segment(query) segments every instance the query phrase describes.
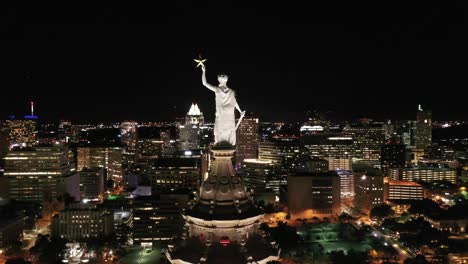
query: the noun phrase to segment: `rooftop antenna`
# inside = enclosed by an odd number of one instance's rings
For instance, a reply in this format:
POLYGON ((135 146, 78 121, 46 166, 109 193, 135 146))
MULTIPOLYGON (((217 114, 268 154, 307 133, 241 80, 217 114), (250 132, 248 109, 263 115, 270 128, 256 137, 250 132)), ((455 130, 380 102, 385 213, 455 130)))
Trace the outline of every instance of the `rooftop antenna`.
POLYGON ((420 111, 424 111, 423 110, 421 106, 421 104, 418 105, 418 110, 420 111))
POLYGON ((30 102, 31 106, 31 116, 34 116, 34 102, 32 101, 30 102))

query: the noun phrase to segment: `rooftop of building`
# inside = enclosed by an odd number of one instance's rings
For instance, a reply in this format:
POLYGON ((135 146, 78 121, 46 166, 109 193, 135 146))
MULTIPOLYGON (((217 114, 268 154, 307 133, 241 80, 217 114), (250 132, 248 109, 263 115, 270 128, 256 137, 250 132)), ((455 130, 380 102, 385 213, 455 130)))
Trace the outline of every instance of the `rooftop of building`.
POLYGON ((244 159, 243 162, 246 163, 263 164, 272 164, 273 161, 272 160, 264 159, 244 159))
POLYGON ((390 185, 394 185, 407 186, 418 187, 422 187, 422 185, 415 182, 410 181, 394 180, 389 180, 388 183, 390 185))
POLYGON ((179 168, 184 167, 195 167, 196 169, 198 160, 197 158, 159 158, 161 159, 156 159, 153 164, 154 169, 155 168, 168 168, 175 167, 179 168))
POLYGON ((328 171, 326 172, 294 172, 290 174, 290 176, 297 177, 326 177, 339 176, 337 172, 335 171, 328 171))

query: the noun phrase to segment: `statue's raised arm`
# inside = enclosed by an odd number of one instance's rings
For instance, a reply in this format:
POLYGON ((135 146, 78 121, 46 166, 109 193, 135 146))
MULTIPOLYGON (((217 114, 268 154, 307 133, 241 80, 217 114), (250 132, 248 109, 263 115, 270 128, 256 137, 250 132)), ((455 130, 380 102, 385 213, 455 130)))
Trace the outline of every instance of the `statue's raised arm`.
POLYGON ((214 86, 208 83, 206 79, 206 68, 203 64, 201 65, 202 71, 202 81, 203 85, 214 92, 216 91, 216 86, 214 86))

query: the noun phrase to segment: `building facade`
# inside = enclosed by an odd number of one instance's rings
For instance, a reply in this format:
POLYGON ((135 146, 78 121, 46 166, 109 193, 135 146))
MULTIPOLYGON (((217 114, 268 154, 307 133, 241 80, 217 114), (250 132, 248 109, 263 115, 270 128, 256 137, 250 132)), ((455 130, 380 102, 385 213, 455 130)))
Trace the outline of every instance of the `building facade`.
POLYGON ((429 110, 423 110, 419 104, 416 118, 415 131, 415 144, 416 148, 424 149, 432 144, 432 112, 429 110))
POLYGON ((367 213, 374 207, 383 203, 384 201, 384 178, 381 171, 376 169, 370 169, 365 170, 357 170, 353 171, 354 177, 354 192, 355 190, 354 207, 359 211, 367 213))
POLYGON ((424 199, 424 190, 423 186, 417 183, 409 181, 396 181, 390 180, 385 183, 384 187, 385 201, 389 200, 393 201, 402 200, 420 200, 424 199))
POLYGON ((122 169, 122 147, 77 147, 77 167, 78 171, 88 168, 100 167, 105 169, 107 173, 106 178, 119 182, 121 181, 123 172, 122 169))
POLYGON ((109 236, 114 232, 114 218, 113 213, 105 209, 100 209, 92 207, 87 208, 78 206, 77 208, 68 208, 55 215, 52 220, 51 231, 52 237, 61 238, 69 240, 74 240, 78 241, 92 239, 101 238, 109 236))
POLYGON ((429 182, 446 180, 452 183, 456 183, 457 179, 457 174, 456 170, 448 168, 428 167, 419 167, 415 167, 401 168, 393 168, 389 169, 389 178, 392 180, 415 181, 420 181, 429 182))
POLYGON ((348 126, 344 128, 344 133, 352 136, 353 140, 353 163, 360 163, 365 164, 372 167, 380 168, 381 148, 384 143, 385 139, 385 134, 384 128, 380 125, 363 125, 361 126, 348 126))
POLYGON ((79 172, 80 180, 80 184, 81 198, 91 200, 102 200, 103 196, 105 190, 104 181, 105 183, 104 168, 85 168, 79 172))
POLYGON ((6 179, 8 187, 8 197, 14 200, 43 202, 52 199, 56 199, 63 196, 66 192, 77 200, 80 200, 79 181, 79 176, 76 172, 75 165, 73 162, 73 153, 66 147, 56 145, 54 146, 37 146, 33 148, 29 148, 15 149, 8 152, 5 158, 5 169, 4 176, 6 179))
POLYGON ((334 171, 323 173, 299 173, 288 175, 288 208, 291 219, 304 218, 308 219, 314 217, 325 217, 332 218, 338 216, 341 211, 341 197, 340 176, 334 171))
POLYGON ((237 135, 236 146, 237 149, 236 154, 236 167, 239 167, 245 159, 258 159, 258 125, 259 121, 258 118, 250 117, 244 117, 241 122, 237 130, 236 131, 237 135))
POLYGON ((199 161, 195 158, 163 158, 155 160, 148 173, 151 183, 152 189, 156 191, 162 191, 182 189, 197 190, 200 185, 201 179, 201 170, 199 161))

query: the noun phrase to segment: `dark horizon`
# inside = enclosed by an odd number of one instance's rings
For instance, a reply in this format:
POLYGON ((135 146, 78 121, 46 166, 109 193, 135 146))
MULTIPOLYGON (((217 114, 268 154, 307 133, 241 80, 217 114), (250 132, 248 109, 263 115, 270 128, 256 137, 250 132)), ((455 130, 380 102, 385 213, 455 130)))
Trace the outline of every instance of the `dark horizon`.
POLYGON ((54 10, 26 8, 12 8, 3 10, 1 32, 5 39, 6 53, 2 62, 7 69, 1 83, 5 94, 0 102, 0 117, 29 114, 29 103, 32 99, 36 104, 35 112, 43 120, 67 119, 79 123, 92 121, 151 120, 171 121, 186 114, 192 102, 198 102, 208 121, 214 119, 214 95, 201 85, 200 68, 196 69, 193 59, 201 53, 207 60, 207 71, 209 82, 216 84, 216 74, 225 73, 230 77, 228 85, 236 91, 241 109, 257 114, 263 120, 297 121, 305 119, 307 110, 333 111, 334 118, 343 119, 366 117, 377 119, 415 119, 418 103, 433 111, 433 120, 468 120, 464 97, 456 90, 467 86, 467 41, 463 33, 468 24, 463 18, 464 8, 409 7, 403 10, 381 9, 373 14, 362 11, 310 9, 295 12, 295 20, 280 20, 281 14, 288 10, 265 10, 264 6, 240 8, 227 4, 222 13, 224 19, 214 22, 209 15, 199 17, 201 13, 218 14, 195 4, 176 4, 174 8, 151 10, 140 8, 121 8, 114 6, 106 8, 54 10), (295 43, 296 48, 287 48, 295 43))

